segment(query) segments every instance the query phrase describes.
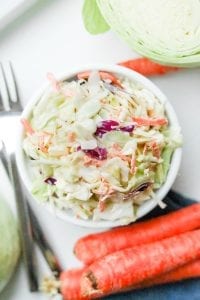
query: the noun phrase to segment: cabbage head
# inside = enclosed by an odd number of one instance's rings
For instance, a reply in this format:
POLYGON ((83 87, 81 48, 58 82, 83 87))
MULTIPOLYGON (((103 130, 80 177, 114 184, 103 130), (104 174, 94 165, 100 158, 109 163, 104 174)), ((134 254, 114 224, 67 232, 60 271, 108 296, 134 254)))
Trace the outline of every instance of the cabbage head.
POLYGON ((10 208, 7 203, 3 200, 1 195, 0 200, 0 292, 8 282, 17 264, 20 252, 20 243, 19 238, 18 225, 16 220, 10 208))
POLYGON ((110 28, 114 31, 124 40, 130 45, 130 47, 143 56, 162 64, 167 65, 172 65, 182 67, 193 67, 200 66, 200 0, 109 0, 85 0, 84 6, 87 6, 87 10, 83 10, 84 23, 87 24, 86 28, 89 32, 94 34, 104 32, 110 28), (95 28, 95 31, 89 28, 95 28))

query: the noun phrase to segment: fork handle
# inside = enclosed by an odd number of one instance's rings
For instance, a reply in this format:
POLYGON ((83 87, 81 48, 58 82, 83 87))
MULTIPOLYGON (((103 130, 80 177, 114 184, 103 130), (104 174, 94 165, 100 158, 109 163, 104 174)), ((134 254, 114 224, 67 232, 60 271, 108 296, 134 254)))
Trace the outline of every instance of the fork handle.
POLYGON ((21 185, 19 181, 19 175, 17 169, 15 158, 14 154, 11 154, 10 161, 11 163, 12 179, 16 201, 16 205, 19 218, 19 223, 21 235, 21 239, 23 255, 28 281, 30 291, 35 292, 33 291, 38 291, 37 271, 33 248, 33 237, 32 233, 31 222, 28 209, 28 205, 26 201, 22 192, 21 185))
MULTIPOLYGON (((32 231, 31 232, 34 240, 37 244, 41 251, 51 271, 58 277, 62 271, 59 261, 57 257, 50 244, 46 238, 42 229, 37 219, 26 198, 26 197, 24 198, 25 204, 28 208, 28 214, 30 219, 31 227, 32 231)), ((12 182, 13 182, 13 176, 12 171, 11 160, 8 155, 4 144, 0 141, 0 158, 7 173, 7 174, 12 182)))
POLYGON ((56 277, 60 277, 59 276, 62 271, 62 269, 59 263, 59 261, 49 243, 45 237, 44 233, 33 211, 30 206, 29 204, 28 206, 29 214, 31 221, 32 227, 33 237, 41 251, 49 267, 56 277))

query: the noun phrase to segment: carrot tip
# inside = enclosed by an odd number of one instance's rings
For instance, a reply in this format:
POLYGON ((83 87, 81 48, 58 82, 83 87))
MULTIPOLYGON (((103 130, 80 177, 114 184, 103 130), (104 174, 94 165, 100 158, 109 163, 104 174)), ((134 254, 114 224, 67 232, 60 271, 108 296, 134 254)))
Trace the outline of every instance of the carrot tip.
POLYGON ((84 275, 84 279, 81 283, 81 292, 83 296, 98 296, 102 295, 102 291, 98 289, 97 282, 97 281, 93 273, 94 272, 89 271, 84 275))

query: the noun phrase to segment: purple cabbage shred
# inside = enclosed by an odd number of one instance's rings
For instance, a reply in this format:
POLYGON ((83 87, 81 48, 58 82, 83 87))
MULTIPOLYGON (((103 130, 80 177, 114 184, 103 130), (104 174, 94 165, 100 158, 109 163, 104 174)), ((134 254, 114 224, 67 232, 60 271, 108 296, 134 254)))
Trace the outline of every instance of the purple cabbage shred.
POLYGON ((45 179, 44 182, 51 185, 56 185, 57 180, 56 179, 52 177, 49 177, 45 179))
POLYGON ((112 120, 104 120, 106 121, 102 121, 97 127, 95 134, 96 136, 101 137, 106 133, 112 131, 120 130, 121 131, 131 133, 134 129, 134 124, 119 127, 119 122, 112 120))
POLYGON ((122 131, 131 133, 134 129, 135 126, 133 124, 131 125, 124 126, 119 128, 121 132, 122 131))
POLYGON ((96 147, 98 148, 85 150, 82 149, 82 150, 84 153, 92 158, 99 160, 103 160, 107 159, 107 150, 104 148, 96 147))
POLYGON ((116 121, 112 120, 104 120, 106 121, 102 121, 97 127, 95 134, 97 136, 102 137, 103 135, 104 134, 113 130, 116 130, 119 125, 120 124, 116 121))

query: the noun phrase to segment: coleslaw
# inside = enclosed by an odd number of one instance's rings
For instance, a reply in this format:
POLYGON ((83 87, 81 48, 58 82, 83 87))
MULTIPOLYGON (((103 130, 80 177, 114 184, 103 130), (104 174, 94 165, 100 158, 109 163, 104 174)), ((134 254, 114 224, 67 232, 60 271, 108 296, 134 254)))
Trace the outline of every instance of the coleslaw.
POLYGON ((35 106, 29 119, 21 119, 26 132, 23 144, 23 148, 27 157, 33 178, 32 194, 41 202, 48 202, 62 210, 71 210, 77 218, 99 220, 121 220, 126 223, 135 220, 138 206, 154 196, 155 191, 161 187, 165 181, 169 168, 172 155, 175 149, 181 146, 182 140, 180 128, 171 126, 165 111, 165 105, 149 90, 137 82, 102 71, 93 71, 80 74, 71 80, 60 82, 56 80, 52 74, 48 74, 51 85, 45 92, 35 106))

